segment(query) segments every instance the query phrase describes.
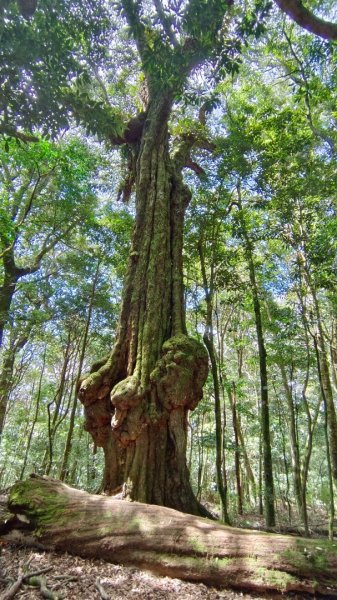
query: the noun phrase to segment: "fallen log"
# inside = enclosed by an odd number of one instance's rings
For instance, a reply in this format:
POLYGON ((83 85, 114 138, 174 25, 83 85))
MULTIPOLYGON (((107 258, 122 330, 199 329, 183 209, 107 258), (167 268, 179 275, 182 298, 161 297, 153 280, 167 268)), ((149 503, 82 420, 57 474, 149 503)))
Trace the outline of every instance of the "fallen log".
POLYGON ((199 581, 219 587, 229 587, 262 591, 291 591, 322 594, 337 598, 337 543, 324 540, 310 540, 289 536, 237 529, 163 507, 125 501, 111 497, 93 495, 77 490, 50 478, 32 476, 25 481, 15 484, 9 494, 8 507, 13 517, 2 526, 6 537, 48 550, 56 550, 86 557, 103 559, 109 562, 129 564, 163 575, 194 581, 199 581))

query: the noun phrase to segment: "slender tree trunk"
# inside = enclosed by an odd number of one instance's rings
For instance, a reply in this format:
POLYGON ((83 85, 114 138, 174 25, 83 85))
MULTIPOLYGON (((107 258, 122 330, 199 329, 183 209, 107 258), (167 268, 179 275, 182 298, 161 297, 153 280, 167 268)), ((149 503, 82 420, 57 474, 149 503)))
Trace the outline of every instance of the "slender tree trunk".
POLYGON ((240 468, 240 450, 238 428, 238 421, 236 403, 236 389, 235 382, 232 382, 232 414, 234 435, 235 447, 235 469, 237 492, 237 500, 238 514, 241 515, 243 514, 243 505, 242 490, 240 468))
POLYGON ((223 429, 221 409, 221 400, 218 368, 214 343, 213 326, 213 299, 214 295, 213 288, 213 264, 211 268, 210 282, 208 284, 203 247, 203 237, 201 234, 198 247, 207 310, 206 317, 206 325, 203 340, 208 351, 211 366, 214 394, 214 407, 215 419, 216 441, 216 467, 217 483, 221 502, 222 514, 222 519, 224 523, 229 524, 228 505, 227 480, 225 466, 225 457, 223 441, 223 437, 226 433, 223 429))
POLYGON ((28 340, 29 336, 30 327, 22 334, 15 339, 11 334, 8 348, 4 353, 2 368, 0 375, 0 441, 5 421, 6 413, 9 400, 13 385, 13 377, 15 361, 17 353, 24 347, 28 340))
MULTIPOLYGON (((286 440, 285 425, 285 420, 282 413, 281 407, 281 403, 277 394, 276 394, 275 385, 274 388, 278 409, 278 413, 279 429, 281 434, 282 444, 282 449, 284 470, 286 477, 286 485, 285 500, 287 505, 288 513, 288 517, 289 523, 291 523, 292 517, 290 494, 289 469, 289 464, 287 448, 286 440)), ((281 493, 282 499, 284 495, 281 493)))
POLYGON ((44 374, 46 358, 46 346, 43 355, 43 360, 40 374, 38 387, 36 396, 34 416, 33 417, 30 430, 27 441, 23 463, 20 475, 20 480, 22 480, 24 476, 25 471, 27 464, 30 448, 34 430, 37 420, 39 412, 40 406, 42 383, 44 374))
POLYGON ((84 429, 85 428, 81 427, 78 436, 76 440, 75 450, 73 451, 74 457, 71 466, 71 470, 69 467, 68 472, 69 470, 68 477, 68 481, 72 484, 76 484, 76 482, 80 479, 77 475, 78 464, 79 462, 79 456, 82 460, 82 458, 80 455, 80 445, 83 437, 84 429))
POLYGON ((273 527, 275 524, 274 489, 272 463, 269 415, 269 404, 268 383, 266 359, 266 353, 264 340, 261 313, 252 255, 250 255, 250 274, 252 287, 254 307, 259 353, 261 392, 261 425, 262 437, 263 459, 264 491, 264 507, 267 526, 273 527))
POLYGON ((311 291, 313 297, 317 318, 317 326, 318 336, 314 337, 314 342, 321 389, 323 398, 326 405, 327 423, 332 470, 332 475, 337 487, 337 417, 331 382, 327 351, 325 342, 320 309, 315 289, 312 286, 311 291))
MULTIPOLYGON (((242 430, 240 415, 236 409, 236 426, 238 438, 238 442, 240 447, 240 451, 243 457, 247 478, 250 483, 252 487, 254 499, 256 500, 256 487, 255 480, 246 448, 246 446, 242 430)), ((243 349, 242 347, 237 350, 238 358, 238 377, 241 381, 243 377, 243 349)), ((230 401, 231 397, 229 393, 230 401)))
POLYGON ((270 430, 268 382, 267 371, 267 356, 265 346, 260 303, 258 286, 256 277, 253 253, 253 247, 246 228, 241 201, 241 193, 239 183, 238 186, 238 194, 241 228, 246 250, 254 309, 259 356, 261 395, 261 425, 262 437, 263 459, 264 493, 264 508, 267 527, 274 527, 275 521, 274 488, 271 447, 270 430))
POLYGON ((95 370, 81 381, 80 398, 85 407, 86 427, 97 445, 103 447, 105 458, 104 489, 109 492, 123 484, 124 496, 130 499, 164 505, 197 514, 203 511, 192 492, 186 461, 187 411, 195 408, 202 396, 202 388, 206 378, 208 359, 206 349, 198 342, 187 337, 183 301, 182 254, 184 214, 190 198, 190 192, 183 183, 180 172, 184 162, 178 153, 173 159, 169 156, 167 124, 172 102, 171 93, 162 88, 158 94, 152 93, 140 142, 134 146, 136 187, 136 219, 128 268, 124 285, 122 305, 116 344, 107 361, 95 366, 95 370))
POLYGON ((60 472, 60 480, 63 481, 66 479, 70 454, 72 446, 72 440, 75 423, 75 418, 77 406, 77 392, 79 384, 84 361, 92 315, 98 280, 100 267, 100 260, 98 260, 94 276, 87 314, 79 360, 77 378, 76 376, 75 393, 72 405, 66 442, 64 451, 63 460, 60 472))
POLYGON ((309 379, 310 352, 309 347, 309 335, 312 338, 315 352, 318 376, 321 391, 321 395, 324 405, 326 447, 327 451, 328 475, 330 498, 329 523, 329 538, 333 538, 334 516, 335 512, 334 505, 334 491, 332 481, 336 479, 335 461, 337 461, 337 426, 336 413, 333 400, 328 361, 324 341, 324 337, 319 305, 316 293, 311 276, 305 253, 297 248, 297 263, 300 281, 298 296, 301 308, 302 318, 305 334, 307 354, 307 370, 306 379, 302 394, 308 422, 308 433, 302 468, 303 505, 306 519, 305 524, 306 535, 309 535, 309 531, 306 501, 306 492, 310 461, 313 443, 313 433, 318 419, 321 401, 318 401, 314 417, 312 419, 306 395, 306 390, 309 379), (312 333, 308 318, 307 311, 303 297, 302 288, 305 283, 312 295, 316 316, 316 325, 317 333, 312 333))
POLYGON ((200 416, 198 419, 197 428, 198 452, 198 460, 197 483, 197 489, 196 496, 199 501, 202 494, 202 490, 205 468, 205 451, 203 441, 204 428, 206 412, 203 412, 200 420, 200 416), (199 424, 201 420, 201 425, 199 424))
MULTIPOLYGON (((242 455, 246 474, 247 482, 247 486, 251 486, 254 498, 256 502, 256 483, 254 475, 248 454, 244 437, 242 430, 240 418, 236 409, 236 426, 238 441, 238 446, 242 455)), ((223 395, 226 387, 226 390, 232 412, 233 416, 233 396, 232 389, 233 385, 231 386, 226 374, 222 368, 221 375, 221 384, 223 395)), ((223 363, 223 358, 220 362, 223 363)), ((224 413, 225 411, 225 404, 224 406, 224 413)), ((224 423, 225 421, 225 414, 224 416, 224 423)))
POLYGON ((333 380, 335 391, 337 391, 337 325, 335 320, 333 320, 332 327, 331 337, 330 342, 330 351, 331 365, 333 377, 333 380))
POLYGON ((328 402, 326 396, 326 389, 324 385, 324 382, 320 364, 319 349, 317 339, 314 337, 314 345, 317 358, 318 371, 324 406, 325 420, 325 438, 326 444, 327 464, 330 502, 329 505, 329 539, 334 540, 334 518, 335 514, 334 501, 333 472, 333 467, 331 458, 331 454, 329 430, 329 415, 328 402))
POLYGON ((308 515, 307 506, 307 484, 311 457, 313 445, 313 436, 320 412, 320 408, 322 400, 320 397, 318 400, 313 418, 311 417, 310 410, 306 396, 305 388, 302 395, 303 400, 308 419, 307 421, 308 425, 308 430, 306 442, 303 455, 301 474, 302 484, 302 518, 304 526, 305 534, 308 538, 310 536, 308 515))
MULTIPOLYGON (((307 493, 307 484, 313 444, 313 436, 319 414, 322 399, 318 400, 313 418, 312 417, 306 393, 309 383, 311 356, 310 344, 309 337, 311 333, 306 312, 305 304, 302 292, 302 284, 297 291, 301 311, 306 351, 306 372, 302 392, 302 399, 307 418, 307 437, 303 455, 301 471, 302 491, 302 517, 305 530, 305 534, 308 538, 310 536, 308 515, 307 510, 307 501, 306 497, 307 493)), ((301 269, 300 272, 300 278, 301 276, 301 269)))
POLYGON ((66 345, 64 351, 63 362, 61 370, 59 383, 53 400, 47 405, 48 417, 48 446, 45 452, 43 460, 41 465, 45 475, 49 475, 52 467, 55 436, 58 427, 60 423, 60 415, 62 403, 64 399, 64 395, 72 349, 71 333, 69 330, 66 345), (51 408, 54 403, 55 405, 52 416, 51 414, 51 408))
POLYGON ((262 516, 264 511, 263 508, 263 459, 262 438, 262 433, 260 430, 259 439, 259 472, 258 487, 259 509, 259 515, 262 516))
MULTIPOLYGON (((315 320, 314 332, 311 330, 310 325, 302 297, 302 314, 307 330, 313 339, 321 388, 327 411, 327 421, 329 441, 330 455, 332 467, 332 476, 337 487, 337 418, 330 375, 330 371, 323 327, 323 322, 318 298, 315 283, 313 279, 306 250, 305 235, 304 229, 302 223, 302 212, 300 206, 300 215, 299 222, 302 233, 302 243, 301 247, 295 246, 298 270, 300 280, 300 284, 304 284, 309 290, 312 298, 315 320), (316 352, 316 344, 318 350, 316 352)), ((298 296, 302 296, 301 291, 298 296)))
POLYGON ((222 513, 222 519, 224 523, 229 524, 228 505, 228 495, 226 471, 224 467, 224 460, 225 462, 223 443, 223 436, 221 406, 220 389, 219 385, 217 365, 213 340, 208 330, 205 334, 203 338, 209 354, 211 364, 211 368, 214 390, 214 401, 216 440, 216 469, 218 489, 221 501, 222 513))
POLYGON ((288 382, 288 379, 284 364, 281 361, 279 365, 281 371, 282 379, 288 406, 288 411, 290 435, 290 442, 292 466, 295 496, 298 508, 299 514, 303 516, 303 506, 302 508, 303 496, 301 476, 300 457, 298 442, 295 414, 293 400, 292 390, 288 382))

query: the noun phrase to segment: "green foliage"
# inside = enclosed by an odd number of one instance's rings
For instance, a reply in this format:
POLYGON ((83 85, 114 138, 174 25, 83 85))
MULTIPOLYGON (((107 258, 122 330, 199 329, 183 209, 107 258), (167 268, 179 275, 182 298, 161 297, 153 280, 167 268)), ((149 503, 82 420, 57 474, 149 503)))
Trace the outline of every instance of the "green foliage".
POLYGON ((65 100, 71 108, 73 114, 78 125, 83 124, 87 134, 95 135, 101 140, 107 140, 111 137, 122 137, 125 127, 125 123, 121 111, 106 104, 106 102, 92 96, 92 91, 85 85, 83 85, 83 77, 69 91, 65 90, 65 100))
POLYGON ((44 140, 29 147, 16 144, 15 140, 9 141, 7 150, 4 141, 0 146, 0 161, 5 167, 0 176, 2 194, 6 197, 6 214, 3 214, 1 221, 5 235, 1 237, 1 247, 3 251, 15 242, 16 248, 16 258, 19 265, 21 260, 26 264, 29 259, 38 260, 39 252, 45 253, 50 245, 55 245, 59 239, 68 235, 73 227, 80 227, 83 220, 90 214, 91 206, 95 201, 93 177, 97 165, 95 155, 91 153, 86 145, 75 138, 65 143, 55 144, 44 140))
POLYGON ((2 11, 0 25, 1 48, 0 52, 1 76, 0 113, 3 125, 9 124, 31 130, 35 127, 42 127, 44 131, 54 134, 68 124, 69 114, 62 103, 62 88, 82 73, 85 58, 100 63, 106 54, 106 42, 110 24, 104 3, 88 0, 84 2, 58 1, 51 3, 47 0, 40 0, 36 11, 32 19, 26 20, 19 14, 16 2, 10 2, 2 11))

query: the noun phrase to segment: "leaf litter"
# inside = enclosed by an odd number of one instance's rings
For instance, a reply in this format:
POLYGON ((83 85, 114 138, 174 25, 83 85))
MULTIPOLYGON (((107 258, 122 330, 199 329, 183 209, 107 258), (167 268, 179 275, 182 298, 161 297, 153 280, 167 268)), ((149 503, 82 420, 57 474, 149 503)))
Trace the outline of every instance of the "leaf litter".
POLYGON ((13 597, 27 600, 42 598, 53 598, 57 600, 189 600, 288 600, 300 600, 307 596, 295 594, 280 594, 274 593, 270 595, 252 594, 234 590, 219 590, 207 587, 202 583, 193 583, 167 577, 160 577, 134 567, 112 564, 99 560, 84 559, 73 555, 42 551, 15 545, 4 541, 0 546, 0 600, 1 600, 15 582, 26 572, 44 572, 45 587, 28 585, 31 580, 25 578, 13 597))

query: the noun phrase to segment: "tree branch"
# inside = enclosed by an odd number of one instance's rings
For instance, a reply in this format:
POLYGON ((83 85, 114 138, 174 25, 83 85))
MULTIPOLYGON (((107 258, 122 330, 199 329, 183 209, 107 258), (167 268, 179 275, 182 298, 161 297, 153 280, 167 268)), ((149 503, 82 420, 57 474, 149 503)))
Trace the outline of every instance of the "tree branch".
POLYGON ((26 267, 16 267, 16 275, 20 278, 26 275, 34 273, 39 270, 42 259, 52 248, 75 227, 76 223, 71 223, 67 229, 63 231, 58 235, 48 244, 48 236, 44 241, 43 245, 41 249, 35 257, 31 265, 26 267))
POLYGON ((284 30, 283 33, 286 39, 291 53, 294 59, 298 66, 299 71, 301 78, 293 77, 292 78, 290 73, 290 78, 297 84, 304 86, 305 95, 304 96, 304 100, 307 110, 307 117, 310 128, 314 135, 320 138, 327 143, 329 147, 332 154, 335 154, 335 144, 332 138, 314 125, 311 107, 309 87, 308 79, 306 75, 305 70, 303 63, 295 51, 292 42, 290 38, 284 30))
MULTIPOLYGON (((6 590, 1 597, 1 600, 9 600, 14 597, 20 588, 22 584, 31 578, 50 571, 53 567, 47 567, 31 572, 25 574, 24 572, 20 571, 18 578, 11 587, 6 590)), ((25 565, 28 566, 29 562, 25 565)))
POLYGON ((287 14, 290 18, 303 28, 312 33, 328 40, 337 40, 337 24, 329 21, 326 21, 317 17, 302 4, 301 0, 274 0, 281 10, 287 14))
POLYGON ((164 10, 161 0, 153 0, 158 16, 159 19, 163 27, 165 33, 173 46, 177 46, 178 42, 174 33, 172 30, 170 20, 165 13, 164 10))
POLYGON ((0 123, 0 135, 7 135, 10 137, 12 137, 24 142, 24 143, 33 142, 38 142, 39 138, 38 137, 31 134, 26 134, 22 132, 16 130, 13 126, 7 125, 2 123, 1 125, 0 123))
POLYGON ((136 2, 133 0, 123 0, 121 2, 126 19, 132 31, 133 36, 137 46, 138 51, 142 60, 144 60, 146 52, 148 49, 148 45, 146 41, 145 30, 144 24, 142 22, 140 16, 140 2, 136 2))
POLYGON ((191 169, 193 172, 199 176, 206 176, 206 172, 205 171, 199 164, 194 161, 189 157, 186 161, 184 167, 187 168, 191 169))

